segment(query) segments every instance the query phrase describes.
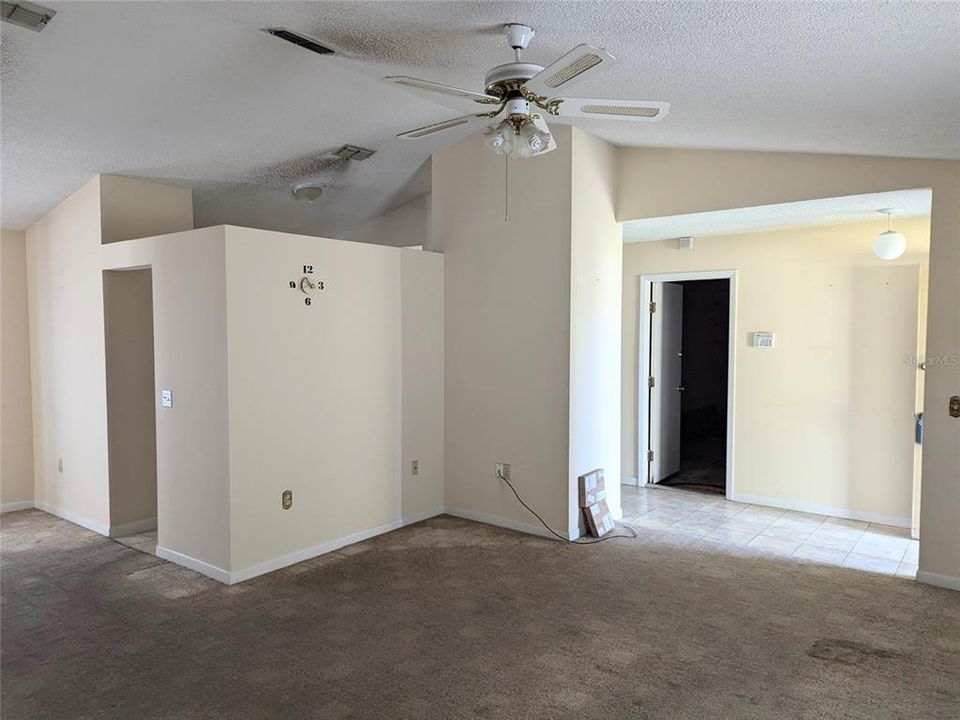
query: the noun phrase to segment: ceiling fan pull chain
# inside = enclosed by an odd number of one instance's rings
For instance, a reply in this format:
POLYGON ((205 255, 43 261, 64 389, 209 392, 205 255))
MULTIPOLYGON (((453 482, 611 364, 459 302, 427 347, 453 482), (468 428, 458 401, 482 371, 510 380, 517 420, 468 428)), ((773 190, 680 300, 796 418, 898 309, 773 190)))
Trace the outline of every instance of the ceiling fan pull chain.
POLYGON ((509 156, 504 153, 505 169, 505 193, 504 216, 504 222, 508 223, 509 193, 509 156))

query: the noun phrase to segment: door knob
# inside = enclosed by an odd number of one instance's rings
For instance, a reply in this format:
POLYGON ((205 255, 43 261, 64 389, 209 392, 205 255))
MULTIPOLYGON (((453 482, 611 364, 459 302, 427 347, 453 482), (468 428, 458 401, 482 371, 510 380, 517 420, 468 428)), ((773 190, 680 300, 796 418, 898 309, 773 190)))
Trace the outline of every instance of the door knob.
POLYGON ((681 392, 685 390, 684 386, 680 385, 682 386, 677 386, 676 390, 681 392))

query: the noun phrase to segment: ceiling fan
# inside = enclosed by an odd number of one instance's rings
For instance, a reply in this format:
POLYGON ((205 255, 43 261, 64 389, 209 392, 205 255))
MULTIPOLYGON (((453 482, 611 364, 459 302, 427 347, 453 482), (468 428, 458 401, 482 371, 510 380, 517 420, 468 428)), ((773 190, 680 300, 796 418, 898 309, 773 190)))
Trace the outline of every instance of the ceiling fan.
POLYGON ((502 27, 514 54, 514 61, 491 68, 485 75, 485 91, 481 93, 407 76, 388 76, 385 80, 404 87, 459 97, 493 108, 488 111, 457 117, 401 133, 397 137, 403 139, 420 139, 445 130, 470 124, 478 124, 505 115, 498 124, 487 127, 483 132, 485 143, 494 152, 514 158, 525 158, 551 151, 557 147, 543 116, 596 118, 624 121, 657 122, 669 113, 669 102, 597 99, 564 97, 562 93, 565 85, 591 71, 613 62, 614 57, 601 48, 582 43, 546 67, 521 61, 520 55, 528 46, 535 33, 534 29, 526 25, 511 23, 502 27))

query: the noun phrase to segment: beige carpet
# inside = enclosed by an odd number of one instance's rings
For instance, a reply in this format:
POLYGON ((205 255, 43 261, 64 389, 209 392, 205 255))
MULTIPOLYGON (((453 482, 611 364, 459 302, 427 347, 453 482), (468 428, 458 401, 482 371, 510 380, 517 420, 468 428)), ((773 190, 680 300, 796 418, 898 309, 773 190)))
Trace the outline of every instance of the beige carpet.
POLYGON ((864 718, 960 718, 960 594, 896 578, 770 558, 674 538, 641 528, 639 539, 578 548, 454 518, 440 517, 231 588, 33 510, 2 516, 2 715, 5 720, 53 718, 544 718, 864 718))

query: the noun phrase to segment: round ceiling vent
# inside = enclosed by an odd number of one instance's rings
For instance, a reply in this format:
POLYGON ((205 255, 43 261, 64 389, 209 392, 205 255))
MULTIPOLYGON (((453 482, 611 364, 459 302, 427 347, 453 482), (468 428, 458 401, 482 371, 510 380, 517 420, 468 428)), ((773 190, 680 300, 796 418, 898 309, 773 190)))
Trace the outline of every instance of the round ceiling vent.
POLYGON ((323 186, 318 183, 312 182, 304 182, 294 186, 292 190, 294 196, 299 200, 303 200, 312 203, 321 197, 323 190, 323 186))

